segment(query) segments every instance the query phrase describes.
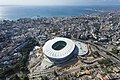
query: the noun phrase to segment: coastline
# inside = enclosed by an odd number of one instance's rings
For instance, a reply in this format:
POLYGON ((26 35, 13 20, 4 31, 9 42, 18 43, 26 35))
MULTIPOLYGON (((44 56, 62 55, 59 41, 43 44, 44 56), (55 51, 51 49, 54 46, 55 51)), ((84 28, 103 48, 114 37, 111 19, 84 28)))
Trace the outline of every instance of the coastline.
POLYGON ((53 6, 17 6, 13 5, 15 6, 11 6, 7 5, 9 6, 3 6, 1 7, 0 5, 0 17, 1 17, 0 19, 5 20, 3 19, 8 20, 16 20, 22 18, 35 18, 44 17, 48 18, 57 17, 66 17, 77 16, 92 14, 100 14, 105 12, 104 8, 105 9, 109 7, 104 6, 106 7, 97 6, 93 7, 95 6, 55 6, 57 7, 53 6))

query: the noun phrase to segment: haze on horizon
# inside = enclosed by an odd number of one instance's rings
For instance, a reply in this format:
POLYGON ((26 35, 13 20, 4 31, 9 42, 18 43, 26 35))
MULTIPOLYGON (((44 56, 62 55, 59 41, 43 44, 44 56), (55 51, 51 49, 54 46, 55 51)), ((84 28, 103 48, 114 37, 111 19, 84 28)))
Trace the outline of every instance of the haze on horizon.
POLYGON ((41 6, 46 5, 50 6, 48 5, 120 5, 120 0, 0 0, 0 5, 40 5, 41 6))

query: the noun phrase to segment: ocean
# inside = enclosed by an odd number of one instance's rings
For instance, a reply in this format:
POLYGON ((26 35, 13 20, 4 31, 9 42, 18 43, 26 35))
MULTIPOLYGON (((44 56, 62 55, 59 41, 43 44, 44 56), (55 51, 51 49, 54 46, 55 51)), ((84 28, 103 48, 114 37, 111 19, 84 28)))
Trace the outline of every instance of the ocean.
POLYGON ((85 10, 85 8, 109 8, 108 6, 102 7, 104 6, 0 6, 0 19, 6 19, 15 20, 21 18, 29 18, 44 17, 64 17, 75 16, 79 16, 85 14, 99 13, 101 13, 93 10, 85 10))

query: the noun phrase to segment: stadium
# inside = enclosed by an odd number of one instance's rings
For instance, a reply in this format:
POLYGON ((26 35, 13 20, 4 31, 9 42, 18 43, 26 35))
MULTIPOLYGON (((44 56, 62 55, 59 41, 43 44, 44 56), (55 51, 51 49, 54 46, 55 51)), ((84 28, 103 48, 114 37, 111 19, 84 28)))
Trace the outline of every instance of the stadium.
POLYGON ((70 39, 61 37, 57 37, 53 39, 47 41, 43 47, 43 52, 47 58, 51 61, 55 63, 62 63, 69 60, 70 59, 75 55, 81 55, 82 56, 88 53, 88 50, 86 45, 80 42, 74 41, 70 39))

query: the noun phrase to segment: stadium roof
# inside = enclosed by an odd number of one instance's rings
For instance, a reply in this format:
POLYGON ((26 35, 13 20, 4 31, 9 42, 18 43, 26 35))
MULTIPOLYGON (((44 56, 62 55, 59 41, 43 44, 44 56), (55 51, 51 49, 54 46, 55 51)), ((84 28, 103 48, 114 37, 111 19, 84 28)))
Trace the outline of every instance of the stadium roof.
POLYGON ((75 47, 75 43, 71 40, 66 38, 58 37, 56 38, 55 38, 51 40, 47 41, 43 47, 43 51, 46 56, 53 58, 63 58, 71 54, 73 51, 75 47))

